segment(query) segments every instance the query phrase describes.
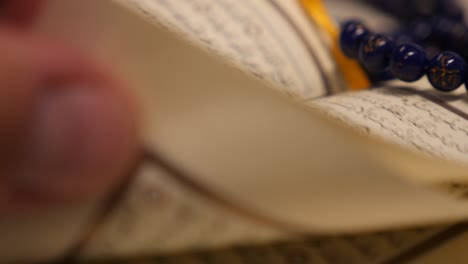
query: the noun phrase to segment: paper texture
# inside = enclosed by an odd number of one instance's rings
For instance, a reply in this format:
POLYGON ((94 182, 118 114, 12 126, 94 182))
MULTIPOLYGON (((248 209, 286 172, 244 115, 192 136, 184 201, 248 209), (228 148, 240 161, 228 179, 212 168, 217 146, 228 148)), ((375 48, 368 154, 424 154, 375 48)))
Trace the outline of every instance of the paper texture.
MULTIPOLYGON (((401 86, 399 87, 381 87, 373 90, 355 93, 349 93, 312 101, 311 106, 317 106, 326 111, 331 116, 368 134, 380 137, 435 157, 468 163, 468 105, 465 100, 466 94, 444 96, 440 93, 427 89, 418 89, 401 86)), ((427 87, 430 85, 425 83, 421 87, 427 87)))
POLYGON ((205 251, 161 257, 134 259, 121 262, 127 264, 157 264, 162 263, 199 264, 216 263, 243 264, 247 263, 264 264, 275 263, 287 264, 291 263, 350 264, 418 263, 444 263, 449 258, 451 263, 464 263, 459 251, 453 251, 450 258, 450 249, 460 249, 461 244, 468 236, 463 234, 463 228, 466 232, 466 226, 454 225, 439 227, 410 229, 397 231, 334 237, 318 238, 306 238, 300 241, 283 243, 276 243, 260 246, 238 247, 228 249, 212 251, 205 251), (445 246, 439 246, 453 244, 449 247, 445 246))
POLYGON ((220 0, 221 1, 203 0, 126 0, 120 1, 149 19, 181 32, 194 41, 200 44, 211 52, 218 53, 233 61, 243 69, 257 77, 271 81, 280 89, 286 93, 303 98, 313 98, 327 94, 340 89, 340 83, 328 77, 335 69, 326 49, 317 37, 317 33, 307 20, 296 1, 261 0, 255 1, 220 0))
MULTIPOLYGON (((100 219, 98 229, 79 249, 78 255, 83 258, 118 257, 222 246, 243 242, 259 242, 297 237, 298 233, 308 235, 322 235, 376 231, 407 226, 456 222, 468 216, 467 202, 428 188, 446 181, 460 182, 466 178, 466 167, 426 158, 383 143, 373 141, 325 118, 320 114, 284 96, 284 92, 304 100, 327 94, 326 83, 330 78, 323 78, 296 30, 278 10, 278 6, 288 14, 297 14, 297 5, 263 1, 249 2, 249 9, 239 1, 187 1, 175 8, 176 1, 72 1, 50 0, 37 30, 87 50, 129 83, 141 101, 145 148, 165 162, 143 166, 120 201, 112 209, 108 217, 100 219), (228 64, 213 51, 235 59, 228 64), (219 29, 219 18, 232 22, 219 29), (239 24, 238 15, 251 24, 239 24), (245 75, 246 70, 258 78, 245 75), (177 180, 178 175, 190 182, 177 180), (216 236, 204 235, 216 232, 216 236)), ((327 261, 336 251, 360 260, 367 257, 348 249, 348 241, 332 237, 325 245, 318 258, 327 261)), ((304 20, 295 15, 294 22, 306 39, 315 33, 303 31, 304 20)), ((377 254, 376 258, 383 259, 395 255, 392 250, 377 254)), ((316 249, 310 248, 311 254, 316 254, 316 249)), ((334 105, 323 100, 323 105, 334 105)), ((62 221, 75 221, 68 217, 62 221)), ((417 241, 427 238, 418 236, 417 241)))
POLYGON ((292 235, 254 219, 222 204, 214 198, 201 193, 202 191, 193 186, 188 185, 184 180, 166 171, 151 160, 147 160, 138 173, 138 179, 131 184, 107 222, 102 222, 102 226, 83 250, 83 258, 100 258, 140 256, 174 252, 189 249, 193 250, 219 248, 236 243, 249 244, 271 241, 288 238, 292 240, 292 235))

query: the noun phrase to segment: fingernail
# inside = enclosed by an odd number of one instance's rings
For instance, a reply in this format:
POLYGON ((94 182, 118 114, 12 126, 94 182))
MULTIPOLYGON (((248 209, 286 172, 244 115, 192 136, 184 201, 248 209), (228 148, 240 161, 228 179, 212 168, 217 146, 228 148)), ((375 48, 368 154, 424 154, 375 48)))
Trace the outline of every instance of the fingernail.
POLYGON ((54 89, 41 97, 37 105, 32 123, 30 137, 26 146, 23 164, 19 174, 15 176, 15 183, 21 189, 54 197, 84 195, 97 188, 102 188, 102 184, 111 176, 105 174, 114 173, 112 168, 114 160, 120 152, 128 150, 128 139, 130 135, 129 120, 128 115, 115 99, 85 85, 80 85, 59 89, 54 89))

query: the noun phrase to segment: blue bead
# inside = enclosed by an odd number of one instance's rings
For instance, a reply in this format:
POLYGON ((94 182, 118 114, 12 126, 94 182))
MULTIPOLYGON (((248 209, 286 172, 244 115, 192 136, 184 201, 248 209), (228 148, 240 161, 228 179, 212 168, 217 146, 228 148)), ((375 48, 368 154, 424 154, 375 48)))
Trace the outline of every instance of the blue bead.
POLYGON ((425 69, 427 65, 427 60, 425 51, 418 45, 414 44, 402 44, 394 49, 392 55, 390 70, 395 77, 403 81, 410 82, 416 81, 423 77, 425 73, 425 69))
POLYGON ((353 20, 347 22, 343 25, 339 40, 341 49, 346 56, 352 58, 358 58, 358 54, 360 45, 363 39, 369 34, 369 30, 365 26, 364 24, 358 21, 353 20))
POLYGON ((391 54, 394 46, 394 42, 390 38, 380 34, 370 34, 364 38, 359 49, 359 59, 363 66, 370 72, 384 72, 388 67, 390 63, 391 54))
POLYGON ((452 91, 456 89, 464 82, 464 78, 466 70, 466 65, 462 57, 452 52, 443 52, 436 56, 430 61, 429 66, 427 73, 430 82, 437 90, 448 92, 452 91))

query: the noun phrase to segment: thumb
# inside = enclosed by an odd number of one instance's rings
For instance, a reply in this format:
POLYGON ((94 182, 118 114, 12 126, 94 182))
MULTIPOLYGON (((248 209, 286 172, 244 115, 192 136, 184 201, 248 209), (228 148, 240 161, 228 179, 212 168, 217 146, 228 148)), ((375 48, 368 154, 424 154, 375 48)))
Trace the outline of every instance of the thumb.
POLYGON ((135 105, 127 90, 96 67, 77 54, 21 34, 0 30, 0 109, 0 186, 0 211, 60 202, 78 201, 95 198, 112 190, 119 182, 133 163, 137 150, 137 125, 135 105))

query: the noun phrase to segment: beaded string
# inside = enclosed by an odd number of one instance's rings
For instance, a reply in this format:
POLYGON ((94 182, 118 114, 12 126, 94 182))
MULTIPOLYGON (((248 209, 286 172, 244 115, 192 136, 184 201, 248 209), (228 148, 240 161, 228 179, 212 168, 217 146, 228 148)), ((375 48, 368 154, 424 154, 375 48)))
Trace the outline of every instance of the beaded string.
POLYGON ((340 49, 338 40, 339 36, 339 27, 337 27, 334 20, 328 12, 325 4, 320 0, 297 0, 314 25, 318 26, 318 28, 322 29, 323 36, 327 36, 331 41, 330 49, 332 57, 333 57, 344 80, 350 90, 360 90, 365 89, 371 85, 370 81, 365 71, 359 65, 356 61, 348 58, 343 55, 340 49))
POLYGON ((468 30, 464 23, 464 17, 463 8, 454 0, 395 0, 391 1, 385 0, 367 0, 370 4, 395 17, 401 22, 401 29, 393 33, 396 44, 400 44, 408 42, 415 43, 422 45, 430 57, 434 56, 438 52, 445 50, 450 50, 456 52, 467 60, 468 56, 468 30))
POLYGON ((425 50, 419 45, 415 43, 406 43, 398 44, 389 36, 372 32, 360 21, 352 20, 347 22, 343 25, 339 40, 341 49, 345 56, 355 59, 358 59, 362 66, 372 75, 380 75, 389 73, 395 78, 408 82, 414 82, 426 75, 434 88, 441 91, 447 92, 454 91, 464 83, 466 78, 467 68, 465 61, 459 54, 449 51, 441 52, 429 59, 425 50))
MULTIPOLYGON (((377 70, 367 70, 369 77, 375 81, 379 81, 391 78, 397 78, 406 81, 414 81, 413 77, 426 74, 433 85, 440 90, 449 91, 457 88, 452 88, 460 81, 459 77, 465 69, 467 72, 461 77, 461 83, 465 82, 465 77, 468 73, 468 66, 463 63, 458 59, 463 58, 468 62, 468 29, 464 23, 464 15, 461 6, 454 0, 395 0, 391 1, 383 0, 365 0, 370 4, 399 19, 402 25, 401 29, 393 33, 393 46, 392 53, 389 57, 390 63, 385 71, 381 72, 377 70), (417 68, 413 66, 410 71, 396 72, 399 69, 392 65, 393 58, 393 51, 403 44, 413 44, 401 48, 400 55, 404 57, 405 51, 412 54, 414 60, 420 59, 420 62, 411 62, 411 63, 422 64, 422 59, 421 50, 426 53, 426 58, 432 58, 431 60, 427 59, 424 73, 420 73, 421 67, 417 68), (436 68, 429 69, 430 65, 439 56, 439 64, 436 68), (453 57, 455 61, 451 67, 445 67, 443 61, 450 61, 453 57), (440 51, 444 50, 450 50, 450 53, 440 51), (419 69, 419 74, 414 73, 419 69)), ((398 58, 402 64, 402 58, 398 58)), ((359 56, 354 58, 359 60, 359 56)))

